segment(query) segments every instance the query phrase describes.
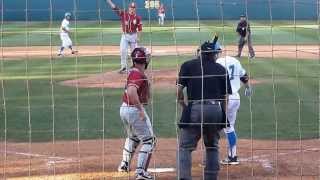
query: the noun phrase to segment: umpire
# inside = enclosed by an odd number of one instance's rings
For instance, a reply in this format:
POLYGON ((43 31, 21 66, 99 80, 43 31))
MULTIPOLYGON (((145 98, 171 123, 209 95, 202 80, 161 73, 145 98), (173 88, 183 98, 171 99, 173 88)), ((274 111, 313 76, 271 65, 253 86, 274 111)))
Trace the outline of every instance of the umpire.
POLYGON ((240 17, 240 21, 239 21, 237 26, 236 31, 237 32, 239 36, 238 47, 238 55, 237 53, 236 57, 241 57, 242 50, 245 44, 246 43, 247 43, 249 52, 249 58, 251 59, 255 57, 255 53, 252 45, 252 41, 250 25, 245 15, 241 15, 240 17))
POLYGON ((180 122, 178 124, 180 129, 179 134, 178 165, 177 163, 178 180, 192 180, 191 172, 192 160, 191 155, 192 151, 196 149, 197 144, 202 136, 206 149, 206 161, 204 173, 204 180, 213 180, 217 179, 219 168, 219 154, 218 149, 219 133, 222 128, 226 127, 227 124, 224 111, 227 101, 227 94, 232 94, 229 77, 225 68, 216 62, 218 54, 221 49, 217 41, 217 36, 213 42, 206 42, 200 46, 199 55, 197 58, 186 62, 182 65, 180 70, 177 84, 178 88, 177 97, 178 95, 178 101, 183 110, 180 122), (187 93, 187 101, 185 98, 183 92, 186 87, 187 93))

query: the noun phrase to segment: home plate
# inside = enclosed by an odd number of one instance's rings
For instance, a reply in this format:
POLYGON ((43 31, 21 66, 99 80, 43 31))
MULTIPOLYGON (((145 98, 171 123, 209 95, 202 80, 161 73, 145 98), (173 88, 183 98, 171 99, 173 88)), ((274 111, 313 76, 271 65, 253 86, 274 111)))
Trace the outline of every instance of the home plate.
POLYGON ((160 173, 171 172, 175 172, 175 168, 149 168, 148 171, 154 173, 160 173))

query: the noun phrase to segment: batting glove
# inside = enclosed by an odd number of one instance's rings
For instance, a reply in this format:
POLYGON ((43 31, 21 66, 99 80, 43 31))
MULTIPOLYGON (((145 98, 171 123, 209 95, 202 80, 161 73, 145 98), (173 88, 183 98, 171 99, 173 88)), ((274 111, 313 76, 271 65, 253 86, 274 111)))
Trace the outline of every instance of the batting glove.
POLYGON ((245 88, 244 95, 247 96, 247 97, 252 95, 253 94, 253 90, 252 87, 249 86, 245 88))

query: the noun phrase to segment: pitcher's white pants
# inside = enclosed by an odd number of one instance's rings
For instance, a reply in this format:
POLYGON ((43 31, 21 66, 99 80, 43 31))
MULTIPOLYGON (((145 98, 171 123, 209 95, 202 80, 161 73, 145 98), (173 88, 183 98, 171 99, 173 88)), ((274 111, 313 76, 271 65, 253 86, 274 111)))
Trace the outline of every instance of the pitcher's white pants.
POLYGON ((165 14, 159 14, 158 17, 159 21, 159 25, 164 25, 164 22, 165 14))
POLYGON ((129 34, 130 33, 124 33, 121 38, 120 45, 121 63, 121 69, 124 68, 128 69, 127 57, 128 55, 128 48, 131 48, 130 55, 132 50, 138 46, 137 41, 137 33, 133 33, 129 34))

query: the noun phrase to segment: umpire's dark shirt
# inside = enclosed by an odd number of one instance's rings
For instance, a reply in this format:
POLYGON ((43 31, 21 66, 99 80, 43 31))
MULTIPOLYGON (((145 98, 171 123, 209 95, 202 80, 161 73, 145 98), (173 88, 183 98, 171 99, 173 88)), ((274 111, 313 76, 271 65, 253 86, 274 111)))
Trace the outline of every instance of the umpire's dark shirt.
POLYGON ((202 100, 202 91, 204 100, 208 99, 223 100, 226 94, 232 94, 232 91, 228 74, 225 68, 221 65, 213 61, 206 60, 202 60, 203 70, 203 75, 202 77, 201 63, 201 59, 193 59, 182 64, 179 74, 178 85, 188 88, 187 89, 188 100, 202 100), (202 87, 202 82, 204 83, 202 87), (202 80, 203 76, 203 82, 202 80))
POLYGON ((247 32, 251 33, 249 32, 251 32, 250 28, 250 24, 246 21, 248 20, 242 20, 244 21, 239 21, 239 23, 238 23, 236 31, 243 37, 245 37, 247 32))

